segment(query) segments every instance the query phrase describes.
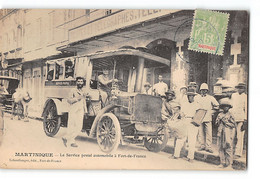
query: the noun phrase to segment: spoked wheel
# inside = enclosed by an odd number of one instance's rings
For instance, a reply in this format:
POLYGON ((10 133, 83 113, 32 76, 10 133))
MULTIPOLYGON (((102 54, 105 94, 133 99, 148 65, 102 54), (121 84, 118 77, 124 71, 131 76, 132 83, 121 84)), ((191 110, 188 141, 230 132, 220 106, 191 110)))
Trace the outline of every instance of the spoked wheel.
POLYGON ((97 141, 102 151, 108 153, 112 152, 116 150, 120 142, 121 130, 119 122, 117 118, 114 114, 110 113, 105 113, 100 119, 97 126, 97 141))
POLYGON ((54 137, 52 136, 56 135, 59 130, 61 123, 61 117, 57 115, 57 109, 55 104, 53 103, 49 103, 46 109, 46 111, 44 117, 43 124, 44 130, 47 136, 54 137))
POLYGON ((165 127, 161 127, 157 129, 156 135, 152 136, 148 136, 148 137, 144 139, 144 146, 150 151, 154 152, 158 152, 164 149, 168 141, 168 133, 166 128, 165 127))

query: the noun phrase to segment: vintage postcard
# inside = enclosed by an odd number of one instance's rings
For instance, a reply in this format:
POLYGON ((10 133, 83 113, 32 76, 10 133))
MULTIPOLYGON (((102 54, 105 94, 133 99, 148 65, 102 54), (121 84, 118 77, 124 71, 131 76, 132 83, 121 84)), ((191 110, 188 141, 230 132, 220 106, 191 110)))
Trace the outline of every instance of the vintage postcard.
POLYGON ((192 170, 247 170, 248 117, 247 112, 249 61, 249 12, 238 10, 209 10, 205 9, 183 10, 137 9, 0 9, 0 16, 0 167, 8 169, 14 168, 43 169, 125 169, 192 170))

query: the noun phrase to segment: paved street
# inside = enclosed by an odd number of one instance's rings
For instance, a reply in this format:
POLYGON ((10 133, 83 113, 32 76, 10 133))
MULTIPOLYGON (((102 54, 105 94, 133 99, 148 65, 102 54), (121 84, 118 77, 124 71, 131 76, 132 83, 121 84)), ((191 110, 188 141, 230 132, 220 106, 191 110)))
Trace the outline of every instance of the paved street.
POLYGON ((44 132, 41 121, 31 119, 30 122, 26 122, 15 120, 10 120, 9 114, 6 114, 4 119, 5 125, 5 136, 1 147, 6 150, 3 156, 0 156, 5 161, 2 162, 5 168, 11 165, 16 168, 23 168, 23 164, 25 161, 30 168, 37 168, 41 167, 54 169, 63 167, 66 168, 73 168, 82 169, 86 168, 93 169, 113 169, 117 168, 126 169, 140 169, 144 167, 154 169, 192 169, 219 170, 216 165, 206 163, 198 161, 191 163, 183 159, 170 159, 168 158, 170 154, 163 152, 156 153, 150 152, 140 145, 131 144, 126 146, 120 146, 116 152, 112 154, 106 154, 101 151, 95 139, 88 138, 86 134, 82 133, 76 138, 79 146, 78 148, 65 148, 60 137, 66 132, 66 128, 61 128, 58 134, 54 137, 47 137, 44 132), (29 157, 21 156, 21 153, 53 153, 53 157, 50 158, 46 157, 29 157), (18 157, 15 153, 20 153, 18 157))

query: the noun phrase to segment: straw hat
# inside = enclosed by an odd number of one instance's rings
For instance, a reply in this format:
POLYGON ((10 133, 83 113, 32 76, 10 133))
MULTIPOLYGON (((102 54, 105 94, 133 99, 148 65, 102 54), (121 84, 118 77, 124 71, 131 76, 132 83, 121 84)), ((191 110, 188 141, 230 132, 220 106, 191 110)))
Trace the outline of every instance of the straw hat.
POLYGON ((224 98, 220 100, 220 107, 229 106, 231 108, 232 108, 232 104, 230 103, 230 99, 226 98, 224 98))

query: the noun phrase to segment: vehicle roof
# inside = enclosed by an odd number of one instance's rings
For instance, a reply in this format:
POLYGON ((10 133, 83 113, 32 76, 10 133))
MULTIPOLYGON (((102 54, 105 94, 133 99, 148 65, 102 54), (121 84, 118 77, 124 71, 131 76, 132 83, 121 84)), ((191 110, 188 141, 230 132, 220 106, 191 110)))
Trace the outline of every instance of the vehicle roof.
POLYGON ((12 80, 19 80, 17 78, 8 76, 0 76, 0 81, 1 79, 12 80))
POLYGON ((57 61, 62 60, 73 58, 88 57, 92 60, 110 58, 110 57, 112 58, 116 56, 135 56, 144 58, 154 62, 170 66, 170 60, 167 59, 159 56, 148 53, 133 49, 117 49, 119 50, 115 50, 100 52, 98 52, 86 55, 79 56, 75 56, 63 58, 52 60, 47 61, 47 63, 53 63, 57 61))
POLYGON ((164 64, 168 66, 170 66, 170 60, 164 58, 148 53, 133 49, 120 49, 116 50, 102 52, 99 52, 87 55, 85 56, 90 57, 91 60, 97 59, 110 57, 115 56, 127 55, 132 56, 136 56, 140 57, 157 62, 164 64))

